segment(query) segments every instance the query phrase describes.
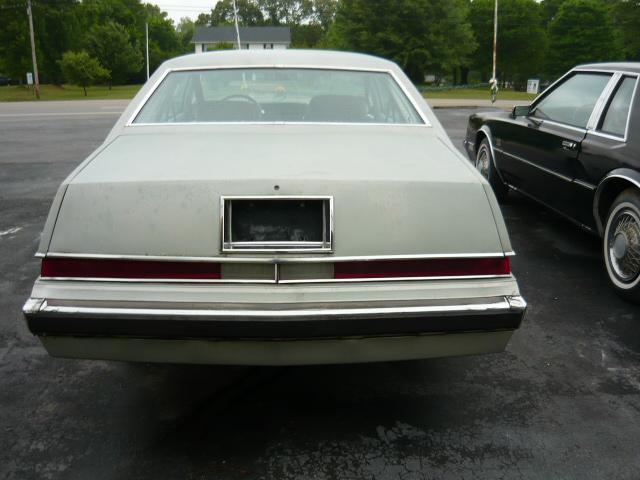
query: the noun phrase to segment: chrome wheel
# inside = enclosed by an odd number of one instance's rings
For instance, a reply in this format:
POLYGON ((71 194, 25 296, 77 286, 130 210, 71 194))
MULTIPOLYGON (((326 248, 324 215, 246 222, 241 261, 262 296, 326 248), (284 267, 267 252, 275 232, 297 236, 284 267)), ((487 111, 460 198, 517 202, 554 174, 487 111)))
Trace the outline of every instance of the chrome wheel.
POLYGON ((605 254, 610 275, 615 284, 620 288, 630 288, 640 281, 640 214, 633 204, 625 202, 618 205, 611 213, 608 220, 605 235, 605 254))
POLYGON ((475 166, 477 170, 481 173, 481 175, 487 179, 489 179, 489 172, 491 159, 490 152, 486 145, 482 144, 479 149, 476 158, 475 166))

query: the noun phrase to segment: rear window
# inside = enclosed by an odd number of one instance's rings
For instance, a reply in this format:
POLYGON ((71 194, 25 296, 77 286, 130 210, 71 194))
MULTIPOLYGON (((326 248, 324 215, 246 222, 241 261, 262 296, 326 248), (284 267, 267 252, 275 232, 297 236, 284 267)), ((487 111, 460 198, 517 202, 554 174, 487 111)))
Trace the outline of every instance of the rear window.
POLYGON ((420 124, 424 123, 407 97, 390 74, 382 72, 354 71, 321 69, 245 68, 178 71, 169 73, 147 101, 133 122, 140 124, 234 122, 370 123, 396 124, 420 124))

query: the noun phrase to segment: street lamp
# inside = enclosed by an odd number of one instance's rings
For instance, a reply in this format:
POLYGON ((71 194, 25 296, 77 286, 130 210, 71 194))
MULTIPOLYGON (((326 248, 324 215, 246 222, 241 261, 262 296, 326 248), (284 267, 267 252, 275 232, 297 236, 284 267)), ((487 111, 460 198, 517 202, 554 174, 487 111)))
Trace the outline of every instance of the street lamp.
POLYGON ((237 49, 240 50, 241 48, 241 44, 239 31, 238 18, 238 10, 236 4, 236 0, 233 0, 234 17, 234 21, 236 33, 237 43, 237 49))
POLYGON ((491 97, 492 103, 495 103, 498 91, 498 82, 496 76, 496 68, 497 46, 498 19, 498 0, 495 0, 494 15, 494 27, 493 48, 492 71, 492 77, 490 81, 491 97))

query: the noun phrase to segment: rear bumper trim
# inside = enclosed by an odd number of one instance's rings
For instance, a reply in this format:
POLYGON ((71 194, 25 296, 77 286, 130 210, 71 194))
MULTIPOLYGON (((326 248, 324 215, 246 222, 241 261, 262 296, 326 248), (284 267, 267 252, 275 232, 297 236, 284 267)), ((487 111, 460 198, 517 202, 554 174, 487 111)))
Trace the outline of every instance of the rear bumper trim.
POLYGON ((519 326, 526 310, 526 301, 518 295, 474 299, 461 299, 454 301, 350 302, 315 304, 193 304, 186 305, 162 303, 57 301, 30 298, 22 308, 30 329, 35 335, 119 336, 153 338, 324 338, 351 336, 375 336, 472 331, 512 330, 519 326))

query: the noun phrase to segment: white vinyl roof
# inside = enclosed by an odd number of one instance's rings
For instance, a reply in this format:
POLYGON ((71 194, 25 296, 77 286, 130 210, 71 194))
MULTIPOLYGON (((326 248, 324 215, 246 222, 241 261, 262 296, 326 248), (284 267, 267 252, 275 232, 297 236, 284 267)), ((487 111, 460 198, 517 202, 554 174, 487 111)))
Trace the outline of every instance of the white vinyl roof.
POLYGON ((321 50, 311 50, 283 49, 281 50, 227 50, 185 55, 171 59, 162 64, 158 70, 182 68, 201 68, 209 66, 249 66, 258 65, 263 66, 268 65, 297 67, 311 67, 315 65, 325 67, 342 67, 385 70, 394 70, 398 68, 396 64, 390 61, 374 56, 356 53, 321 50))

